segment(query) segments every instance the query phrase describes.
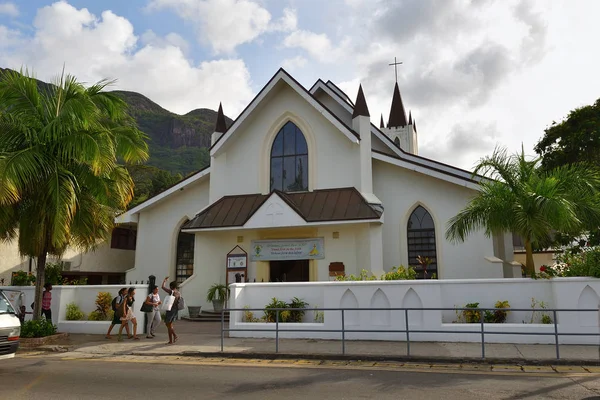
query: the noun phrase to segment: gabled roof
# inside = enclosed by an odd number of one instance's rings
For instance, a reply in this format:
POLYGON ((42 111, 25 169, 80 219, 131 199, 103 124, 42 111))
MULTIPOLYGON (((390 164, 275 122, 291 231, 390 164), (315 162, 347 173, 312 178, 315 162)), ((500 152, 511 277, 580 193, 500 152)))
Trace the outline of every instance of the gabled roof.
POLYGON ((223 145, 230 139, 237 129, 274 88, 280 82, 285 82, 329 121, 350 140, 355 143, 359 143, 360 137, 352 128, 347 125, 324 105, 319 101, 288 73, 282 67, 277 72, 261 90, 236 119, 221 137, 211 146, 210 151, 211 156, 214 156, 223 145))
POLYGON ((307 223, 377 220, 381 218, 383 211, 379 205, 370 205, 354 187, 347 188, 316 190, 312 192, 303 192, 287 193, 279 191, 274 191, 267 195, 259 194, 234 195, 223 197, 199 213, 194 218, 183 225, 182 230, 214 229, 218 228, 243 227, 270 197, 276 196, 280 198, 300 217, 307 223))
POLYGON ((150 198, 131 209, 119 215, 115 219, 115 223, 119 224, 130 223, 136 223, 138 219, 137 216, 141 211, 184 189, 187 186, 209 175, 210 171, 210 166, 208 166, 203 169, 198 171, 167 188, 158 194, 150 198))
MULTIPOLYGON (((386 158, 375 154, 380 153, 373 149, 374 158, 388 161, 396 159, 404 162, 402 165, 412 165, 419 168, 409 168, 419 172, 435 176, 443 180, 445 175, 463 180, 470 183, 479 181, 484 178, 469 171, 420 156, 406 152, 396 145, 389 137, 373 124, 371 122, 371 133, 387 146, 394 155, 386 158)), ((318 89, 322 90, 328 94, 350 113, 353 113, 353 107, 349 105, 339 93, 340 89, 336 91, 319 79, 311 88, 310 91, 314 95, 318 89)), ((445 179, 455 183, 456 179, 445 179)), ((394 164, 400 165, 400 164, 394 162, 394 164)))

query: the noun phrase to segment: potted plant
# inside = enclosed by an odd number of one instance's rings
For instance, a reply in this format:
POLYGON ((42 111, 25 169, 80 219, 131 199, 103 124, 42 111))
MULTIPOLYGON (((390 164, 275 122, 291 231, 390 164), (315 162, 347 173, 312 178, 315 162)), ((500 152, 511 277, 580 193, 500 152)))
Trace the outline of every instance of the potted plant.
POLYGON ((226 285, 218 283, 214 283, 209 289, 207 293, 207 301, 212 302, 213 306, 215 312, 221 312, 224 304, 226 300, 230 293, 230 289, 226 285))

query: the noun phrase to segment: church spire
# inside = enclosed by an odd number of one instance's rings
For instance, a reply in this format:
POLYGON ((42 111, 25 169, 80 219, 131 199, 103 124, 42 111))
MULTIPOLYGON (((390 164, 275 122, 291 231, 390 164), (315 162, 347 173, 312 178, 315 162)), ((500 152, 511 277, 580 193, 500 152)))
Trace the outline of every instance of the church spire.
POLYGON ((407 125, 405 110, 402 101, 400 94, 399 88, 396 82, 394 90, 388 123, 388 128, 403 127, 407 125))
POLYGON ((352 116, 353 119, 357 117, 358 116, 365 116, 369 117, 370 116, 364 95, 362 88, 362 85, 359 85, 359 88, 357 96, 355 103, 354 110, 352 116))
POLYGON ((222 133, 223 133, 227 130, 226 123, 222 107, 222 105, 220 102, 216 123, 215 132, 222 133))
POLYGON ((385 128, 384 120, 383 119, 383 115, 381 114, 380 124, 380 128, 382 129, 385 128))
POLYGON ((409 118, 408 125, 412 125, 413 123, 412 117, 412 113, 413 112, 409 111, 409 118))

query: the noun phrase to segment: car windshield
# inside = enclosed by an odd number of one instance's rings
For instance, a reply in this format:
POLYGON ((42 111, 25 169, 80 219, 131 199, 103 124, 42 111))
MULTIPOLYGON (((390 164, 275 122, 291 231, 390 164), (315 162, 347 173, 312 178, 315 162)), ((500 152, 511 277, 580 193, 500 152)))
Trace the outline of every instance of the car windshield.
POLYGON ((5 295, 3 291, 0 291, 0 314, 12 313, 14 315, 15 311, 12 305, 8 299, 5 295))

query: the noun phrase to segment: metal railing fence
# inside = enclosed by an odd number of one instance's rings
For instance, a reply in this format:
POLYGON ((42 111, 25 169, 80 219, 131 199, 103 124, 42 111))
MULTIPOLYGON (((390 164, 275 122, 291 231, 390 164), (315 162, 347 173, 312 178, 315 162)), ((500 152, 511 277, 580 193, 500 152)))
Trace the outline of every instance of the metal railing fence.
POLYGON ((252 332, 275 332, 275 352, 279 353, 279 332, 325 332, 341 334, 342 354, 346 355, 346 333, 396 333, 405 335, 407 357, 411 356, 410 347, 411 343, 410 334, 421 333, 450 334, 479 334, 481 338, 481 358, 485 360, 485 335, 519 335, 554 336, 554 343, 556 351, 556 360, 560 359, 559 336, 600 336, 600 325, 599 332, 558 332, 557 313, 580 312, 599 312, 599 309, 568 309, 534 308, 521 309, 511 308, 502 309, 492 308, 269 308, 268 311, 275 313, 274 330, 269 328, 225 328, 225 314, 233 312, 260 311, 264 312, 266 308, 224 308, 221 312, 221 352, 224 352, 225 332, 245 331, 252 332), (479 322, 470 324, 479 326, 479 330, 462 330, 458 331, 444 330, 410 329, 409 316, 409 311, 472 311, 479 312, 479 322), (485 325, 499 325, 495 323, 485 322, 485 311, 497 311, 502 310, 509 312, 537 312, 552 313, 552 324, 554 328, 553 332, 534 331, 526 332, 485 330, 485 325), (284 311, 305 311, 323 312, 328 311, 341 312, 341 329, 298 329, 290 328, 280 329, 280 324, 285 322, 280 322, 280 314, 284 311), (347 329, 345 325, 345 313, 351 311, 399 311, 404 312, 404 329, 347 329))

